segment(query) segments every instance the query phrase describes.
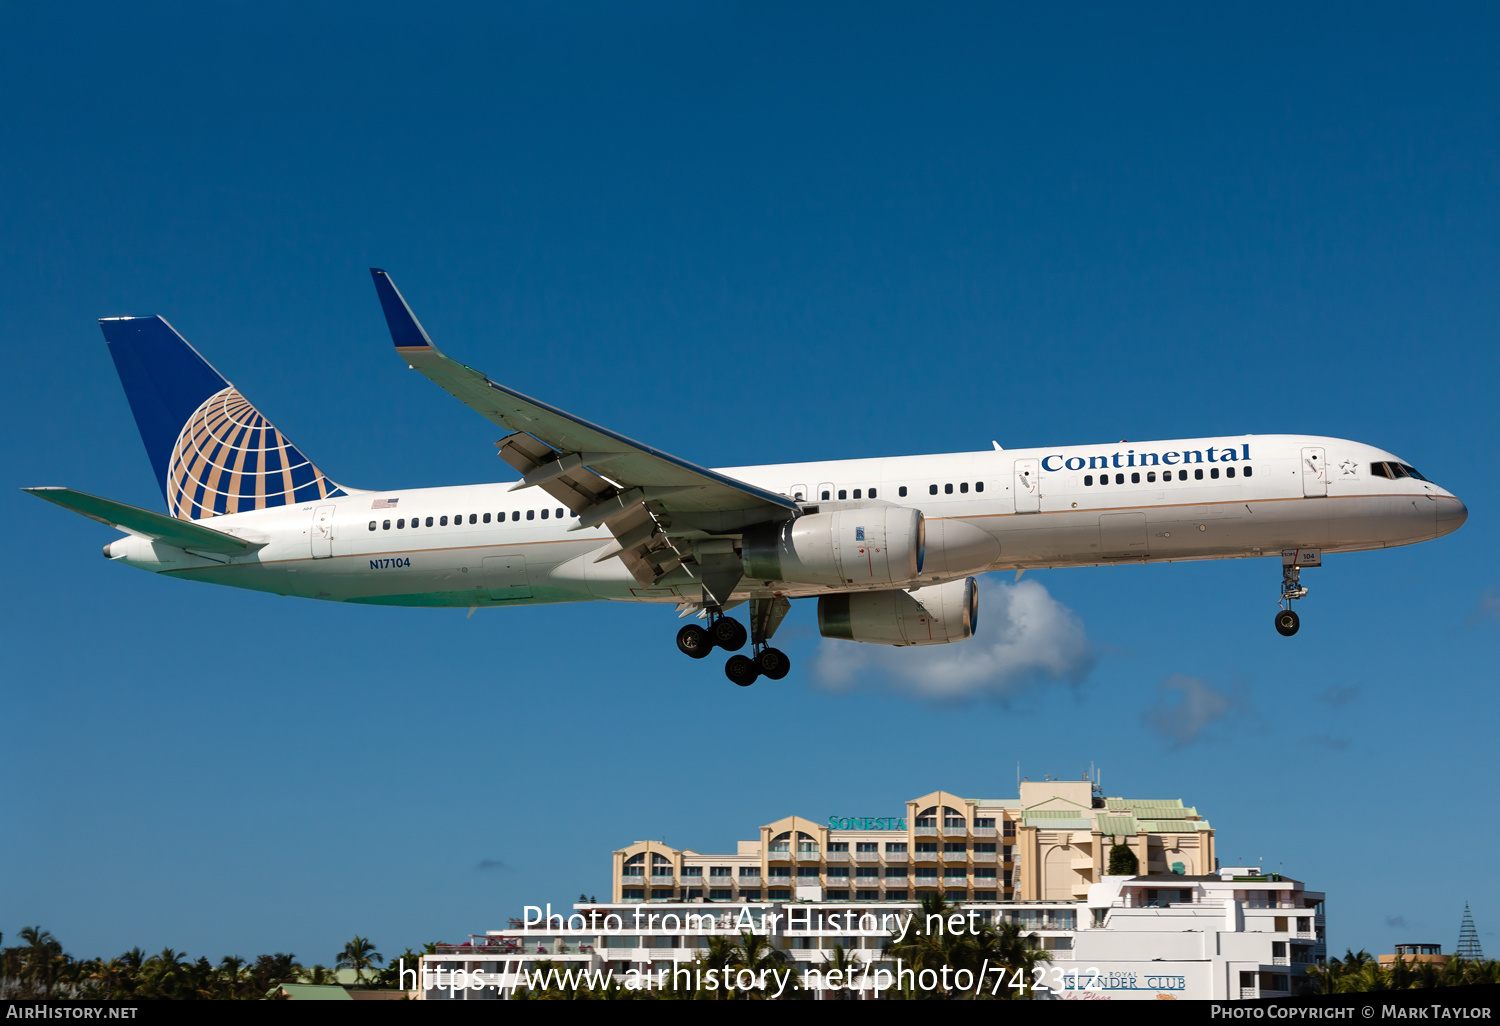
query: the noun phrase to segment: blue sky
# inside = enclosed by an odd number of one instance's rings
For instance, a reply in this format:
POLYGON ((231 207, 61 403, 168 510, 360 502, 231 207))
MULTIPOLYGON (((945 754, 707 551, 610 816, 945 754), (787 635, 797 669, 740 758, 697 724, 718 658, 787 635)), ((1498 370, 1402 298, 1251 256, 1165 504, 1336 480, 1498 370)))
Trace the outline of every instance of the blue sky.
POLYGON ((1181 797, 1213 821, 1224 861, 1262 860, 1329 892, 1330 948, 1454 941, 1468 900, 1486 946, 1500 950, 1492 786, 1500 600, 1492 458, 1500 292, 1500 116, 1492 5, 1105 8, 737 6, 272 5, 0 5, 4 145, 0 168, 0 324, 14 354, 0 387, 8 428, 0 752, 8 793, 0 859, 0 931, 40 922, 78 956, 169 946, 215 957, 280 950, 325 963, 357 932, 388 952, 503 925, 522 905, 608 892, 608 851, 645 836, 714 851, 782 815, 888 815, 929 789, 1009 797, 1017 774, 1071 776, 1095 762, 1111 795, 1181 797), (15 490, 59 483, 158 509, 162 502, 95 318, 162 313, 335 480, 370 489, 505 479, 490 426, 394 358, 366 268, 387 267, 440 346, 503 382, 701 464, 717 465, 1252 432, 1311 432, 1385 446, 1465 499, 1471 519, 1459 534, 1414 548, 1336 557, 1312 572, 1296 638, 1272 630, 1279 570, 1270 560, 1069 570, 986 581, 981 636, 966 647, 854 657, 818 639, 812 609, 797 607, 779 637, 794 674, 744 690, 675 652, 670 610, 593 605, 479 612, 340 607, 160 579, 100 560, 111 532, 15 490), (935 702, 922 682, 953 672, 967 695, 935 702))

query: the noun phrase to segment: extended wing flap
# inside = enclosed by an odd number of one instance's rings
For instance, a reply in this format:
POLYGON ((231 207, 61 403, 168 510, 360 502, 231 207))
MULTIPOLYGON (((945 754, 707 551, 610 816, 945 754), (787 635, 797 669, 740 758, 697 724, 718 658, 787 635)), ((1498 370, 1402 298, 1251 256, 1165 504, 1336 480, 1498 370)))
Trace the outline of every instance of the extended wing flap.
POLYGON ((182 548, 232 555, 244 554, 260 547, 265 543, 241 538, 185 520, 170 517, 126 504, 62 487, 35 487, 22 490, 89 518, 134 535, 182 548))

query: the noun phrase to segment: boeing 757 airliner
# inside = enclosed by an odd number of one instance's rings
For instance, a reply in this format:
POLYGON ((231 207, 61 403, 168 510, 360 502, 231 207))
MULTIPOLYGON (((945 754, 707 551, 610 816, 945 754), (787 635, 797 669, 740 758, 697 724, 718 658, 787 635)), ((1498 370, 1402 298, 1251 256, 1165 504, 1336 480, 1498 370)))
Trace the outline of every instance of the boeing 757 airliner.
POLYGON ((689 657, 753 647, 728 659, 725 674, 740 686, 787 675, 789 659, 768 643, 796 598, 815 598, 823 637, 892 645, 944 644, 973 637, 978 613, 976 574, 1001 570, 1263 556, 1279 559, 1283 577, 1275 628, 1288 637, 1299 629, 1291 603, 1307 594, 1299 573, 1329 554, 1404 545, 1443 536, 1465 523, 1466 506, 1403 459, 1367 444, 1322 436, 1256 435, 915 456, 711 469, 700 467, 519 393, 439 352, 385 271, 371 273, 397 353, 404 361, 503 430, 497 455, 522 476, 514 483, 371 491, 338 485, 315 466, 161 317, 106 318, 100 323, 166 501, 167 516, 65 488, 32 488, 29 492, 126 532, 103 548, 107 559, 171 576, 281 594, 354 603, 469 608, 602 599, 670 604, 705 621, 680 628, 676 644, 689 657), (748 603, 749 630, 725 613, 748 603))

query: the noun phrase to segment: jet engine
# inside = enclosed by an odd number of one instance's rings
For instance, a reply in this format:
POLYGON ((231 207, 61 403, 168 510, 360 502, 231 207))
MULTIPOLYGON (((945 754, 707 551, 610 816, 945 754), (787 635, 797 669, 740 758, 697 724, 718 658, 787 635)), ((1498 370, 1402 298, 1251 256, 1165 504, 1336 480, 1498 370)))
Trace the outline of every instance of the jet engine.
POLYGON ((921 512, 907 507, 885 506, 806 514, 777 524, 765 525, 746 531, 740 545, 745 577, 759 580, 836 586, 896 585, 914 581, 921 572, 926 530, 921 512))
POLYGON ((908 590, 894 590, 822 596, 818 603, 819 631, 824 637, 897 646, 941 644, 964 640, 973 636, 977 622, 978 590, 975 578, 970 578, 908 590))

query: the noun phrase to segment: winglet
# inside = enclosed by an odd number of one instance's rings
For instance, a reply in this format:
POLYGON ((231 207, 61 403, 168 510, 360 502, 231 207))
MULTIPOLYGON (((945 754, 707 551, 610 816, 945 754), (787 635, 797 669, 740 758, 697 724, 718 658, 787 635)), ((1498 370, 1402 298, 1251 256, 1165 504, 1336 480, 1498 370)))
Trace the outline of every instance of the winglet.
POLYGON ((433 343, 385 270, 371 267, 371 275, 396 349, 403 352, 410 351, 435 350, 433 343))

